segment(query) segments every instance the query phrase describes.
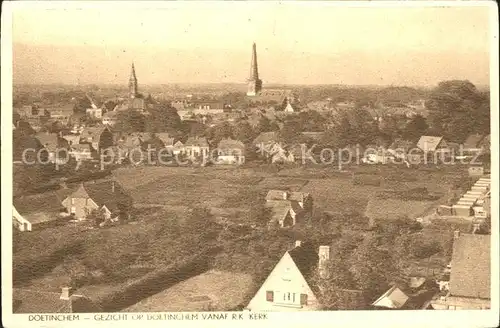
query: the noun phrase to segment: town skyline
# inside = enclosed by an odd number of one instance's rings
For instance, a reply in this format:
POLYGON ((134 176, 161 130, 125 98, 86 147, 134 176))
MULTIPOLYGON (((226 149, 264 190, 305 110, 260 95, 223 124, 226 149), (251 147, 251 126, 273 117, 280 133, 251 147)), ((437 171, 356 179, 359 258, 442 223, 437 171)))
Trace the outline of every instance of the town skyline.
POLYGON ((256 42, 259 59, 259 71, 264 84, 284 84, 315 85, 319 84, 432 86, 443 80, 466 79, 477 85, 489 85, 489 20, 487 8, 425 7, 421 8, 403 7, 369 9, 326 6, 313 7, 286 5, 278 11, 269 6, 258 14, 250 6, 232 6, 231 16, 223 15, 217 6, 201 10, 190 19, 181 19, 183 10, 188 10, 190 6, 154 11, 119 9, 119 20, 108 16, 104 22, 99 11, 90 9, 66 10, 64 17, 57 11, 26 10, 15 13, 13 23, 14 84, 37 83, 88 84, 118 84, 128 77, 128 68, 131 62, 135 62, 141 84, 224 83, 245 83, 250 65, 252 43, 256 42), (291 20, 302 24, 286 24, 291 20))

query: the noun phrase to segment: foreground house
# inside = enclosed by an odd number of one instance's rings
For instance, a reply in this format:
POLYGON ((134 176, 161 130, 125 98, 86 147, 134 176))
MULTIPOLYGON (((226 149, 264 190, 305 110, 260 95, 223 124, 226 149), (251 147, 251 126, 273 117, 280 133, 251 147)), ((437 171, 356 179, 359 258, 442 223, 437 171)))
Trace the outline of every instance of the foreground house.
POLYGON ((46 291, 42 291, 30 289, 16 288, 13 289, 13 313, 32 313, 36 314, 43 313, 95 313, 103 311, 99 308, 100 307, 87 297, 82 295, 73 294, 70 287, 63 287, 61 293, 46 291))
POLYGON ((78 219, 84 219, 94 210, 99 210, 103 212, 106 219, 116 218, 120 216, 124 217, 128 217, 128 212, 132 205, 132 199, 115 180, 107 180, 105 181, 97 182, 83 183, 74 191, 65 198, 62 203, 69 213, 74 215, 78 219))
POLYGON ((251 311, 313 311, 321 309, 317 296, 317 292, 313 291, 314 287, 310 279, 318 264, 319 258, 315 251, 307 247, 302 246, 298 240, 295 248, 285 253, 271 272, 255 295, 249 303, 247 309, 251 311))
POLYGON ((491 305, 491 298, 490 291, 491 285, 490 257, 491 235, 465 234, 456 231, 453 247, 450 278, 448 285, 448 290, 444 289, 439 297, 431 302, 433 309, 448 309, 452 310, 465 309, 490 309, 491 305))

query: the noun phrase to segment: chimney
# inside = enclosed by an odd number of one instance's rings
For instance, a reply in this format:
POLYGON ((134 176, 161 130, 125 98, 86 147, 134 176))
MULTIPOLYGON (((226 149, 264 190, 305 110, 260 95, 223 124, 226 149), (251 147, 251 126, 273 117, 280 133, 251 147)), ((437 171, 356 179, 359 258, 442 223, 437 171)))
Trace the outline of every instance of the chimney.
POLYGON ((283 193, 283 199, 286 200, 288 199, 288 193, 289 192, 285 191, 283 193))
POLYGON ((455 240, 459 238, 460 236, 460 230, 455 230, 454 233, 454 238, 455 240))
POLYGON ((112 193, 116 192, 115 191, 115 181, 112 181, 112 193))
POLYGON ((71 287, 62 287, 62 291, 60 297, 61 300, 69 300, 72 294, 71 287))
POLYGON ((295 247, 300 247, 301 245, 301 241, 300 240, 296 240, 295 243, 295 247))
POLYGON ((330 246, 319 246, 319 249, 318 254, 319 258, 318 269, 320 277, 324 279, 324 278, 328 278, 329 274, 327 266, 327 264, 330 258, 330 246))

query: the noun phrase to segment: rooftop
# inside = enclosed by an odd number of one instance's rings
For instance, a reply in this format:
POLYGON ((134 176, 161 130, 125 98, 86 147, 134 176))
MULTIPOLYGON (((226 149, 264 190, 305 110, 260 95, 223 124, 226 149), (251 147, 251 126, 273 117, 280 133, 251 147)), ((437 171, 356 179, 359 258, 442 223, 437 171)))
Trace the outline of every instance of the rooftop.
POLYGON ((490 248, 491 244, 490 235, 468 234, 462 234, 454 241, 451 265, 450 286, 450 292, 452 296, 456 296, 490 299, 490 248))

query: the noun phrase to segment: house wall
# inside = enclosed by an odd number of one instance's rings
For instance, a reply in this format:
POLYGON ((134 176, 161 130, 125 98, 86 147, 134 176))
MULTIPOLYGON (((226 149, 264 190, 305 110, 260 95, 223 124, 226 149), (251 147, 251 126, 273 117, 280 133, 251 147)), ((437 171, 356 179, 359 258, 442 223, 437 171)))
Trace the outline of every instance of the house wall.
POLYGON ((67 209, 68 213, 74 213, 75 218, 82 219, 86 217, 89 212, 95 209, 99 208, 93 200, 89 198, 74 198, 70 196, 63 201, 63 206, 67 209))
POLYGON ((285 253, 248 305, 246 308, 252 311, 275 311, 279 312, 284 311, 312 311, 320 309, 320 305, 316 297, 300 271, 297 267, 288 253, 285 253), (301 294, 307 295, 307 303, 302 305, 300 303, 301 294), (273 292, 273 301, 267 301, 267 291, 273 292), (288 301, 288 293, 290 293, 290 301, 288 301))
POLYGON ((471 309, 469 310, 478 309, 490 309, 491 305, 491 301, 487 299, 482 299, 459 297, 450 296, 448 297, 443 297, 439 299, 434 300, 431 304, 434 309, 441 310, 452 310, 471 309))

